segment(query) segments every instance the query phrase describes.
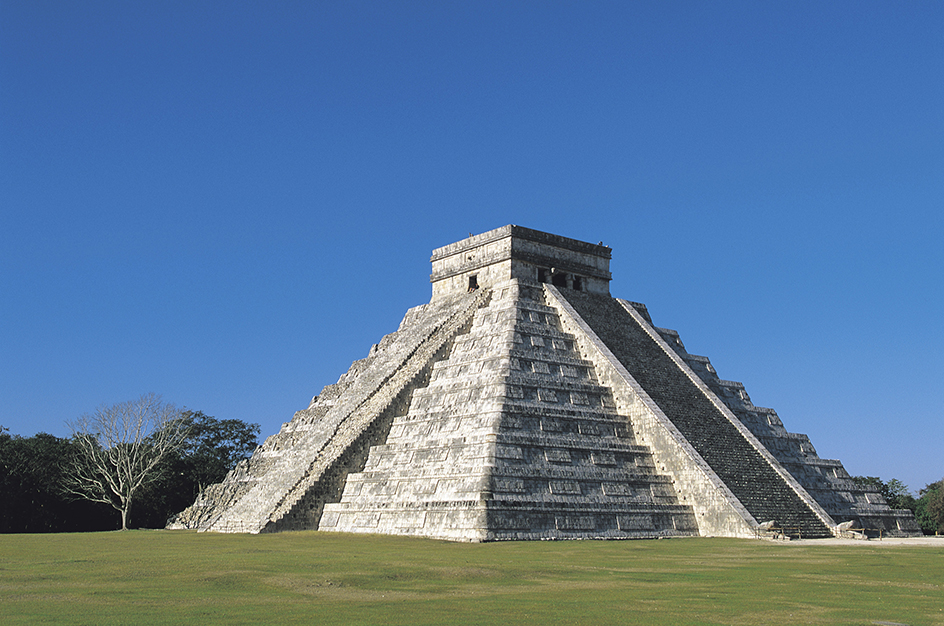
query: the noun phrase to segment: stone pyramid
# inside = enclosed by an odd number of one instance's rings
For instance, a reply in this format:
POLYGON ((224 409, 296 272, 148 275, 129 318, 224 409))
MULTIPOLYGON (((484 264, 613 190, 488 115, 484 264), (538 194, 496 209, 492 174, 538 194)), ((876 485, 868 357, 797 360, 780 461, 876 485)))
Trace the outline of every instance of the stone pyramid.
POLYGON ((609 296, 609 248, 516 226, 504 226, 433 251, 432 300, 407 312, 397 331, 388 335, 261 446, 219 484, 210 487, 168 527, 251 533, 306 529, 413 535, 463 541, 684 536, 758 537, 771 525, 804 537, 832 537, 839 521, 900 535, 919 533, 911 512, 890 509, 876 490, 853 482, 838 461, 819 459, 806 436, 787 432, 773 410, 754 406, 740 383, 719 379, 707 358, 687 353, 676 331, 654 327, 645 306, 609 296))

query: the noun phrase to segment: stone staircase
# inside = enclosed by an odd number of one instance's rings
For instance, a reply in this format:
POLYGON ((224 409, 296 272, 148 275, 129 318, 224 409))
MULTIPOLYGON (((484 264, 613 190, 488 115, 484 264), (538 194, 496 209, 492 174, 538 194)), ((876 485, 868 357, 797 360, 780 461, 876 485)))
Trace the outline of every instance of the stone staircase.
POLYGON ((636 321, 617 299, 567 290, 565 294, 567 300, 656 404, 756 520, 760 523, 773 520, 783 527, 797 528, 803 537, 827 537, 832 535, 830 528, 810 507, 705 394, 636 321))
POLYGON ((329 437, 329 443, 322 450, 303 478, 292 488, 272 513, 266 531, 277 531, 307 528, 317 529, 324 503, 337 501, 347 474, 362 467, 371 445, 385 440, 394 416, 403 413, 409 404, 412 391, 418 386, 425 386, 429 370, 448 349, 453 339, 467 327, 476 311, 488 303, 491 293, 483 290, 472 299, 470 303, 449 317, 413 350, 402 363, 390 371, 374 392, 344 419, 329 437))

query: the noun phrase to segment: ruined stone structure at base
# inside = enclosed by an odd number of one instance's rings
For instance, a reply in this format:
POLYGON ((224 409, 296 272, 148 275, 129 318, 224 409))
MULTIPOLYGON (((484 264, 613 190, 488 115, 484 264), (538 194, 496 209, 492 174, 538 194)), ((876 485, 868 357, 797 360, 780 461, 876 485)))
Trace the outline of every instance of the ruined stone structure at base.
POLYGON ((787 432, 774 410, 754 406, 740 383, 719 379, 707 358, 687 353, 677 332, 654 326, 644 305, 609 296, 609 248, 515 226, 507 226, 434 250, 432 258, 432 300, 407 312, 397 331, 388 335, 254 453, 171 522, 170 528, 253 533, 303 529, 410 535, 465 541, 692 536, 758 537, 768 525, 802 537, 832 537, 841 521, 895 535, 920 534, 911 512, 890 509, 875 489, 852 481, 839 461, 819 458, 806 436, 787 432))

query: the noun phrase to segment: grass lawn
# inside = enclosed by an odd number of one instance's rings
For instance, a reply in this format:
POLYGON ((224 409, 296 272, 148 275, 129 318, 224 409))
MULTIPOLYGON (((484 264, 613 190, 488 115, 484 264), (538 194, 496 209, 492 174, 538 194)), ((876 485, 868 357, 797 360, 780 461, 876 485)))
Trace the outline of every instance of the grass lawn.
POLYGON ((793 544, 724 539, 681 539, 638 541, 586 541, 461 544, 409 538, 306 532, 251 536, 169 531, 129 531, 125 532, 40 535, 0 535, 0 624, 55 623, 78 624, 218 623, 391 624, 872 624, 878 622, 944 625, 944 550, 923 546, 793 544))

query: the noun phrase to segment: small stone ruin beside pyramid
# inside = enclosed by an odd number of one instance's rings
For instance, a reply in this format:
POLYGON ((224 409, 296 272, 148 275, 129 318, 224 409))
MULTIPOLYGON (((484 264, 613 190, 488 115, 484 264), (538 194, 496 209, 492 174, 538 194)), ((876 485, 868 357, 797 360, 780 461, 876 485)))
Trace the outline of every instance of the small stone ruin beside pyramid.
POLYGON ((819 458, 806 435, 787 433, 775 410, 754 406, 741 383, 720 379, 706 357, 688 354, 676 331, 654 326, 644 305, 609 296, 611 248, 510 225, 432 251, 432 301, 408 310, 397 331, 386 336, 348 370, 219 483, 204 490, 195 503, 172 520, 168 527, 247 533, 310 530, 407 535, 462 541, 650 538, 680 536, 764 537, 772 526, 789 535, 814 538, 838 535, 837 524, 879 530, 886 535, 920 535, 911 511, 892 510, 873 487, 854 483, 839 461, 819 458))

